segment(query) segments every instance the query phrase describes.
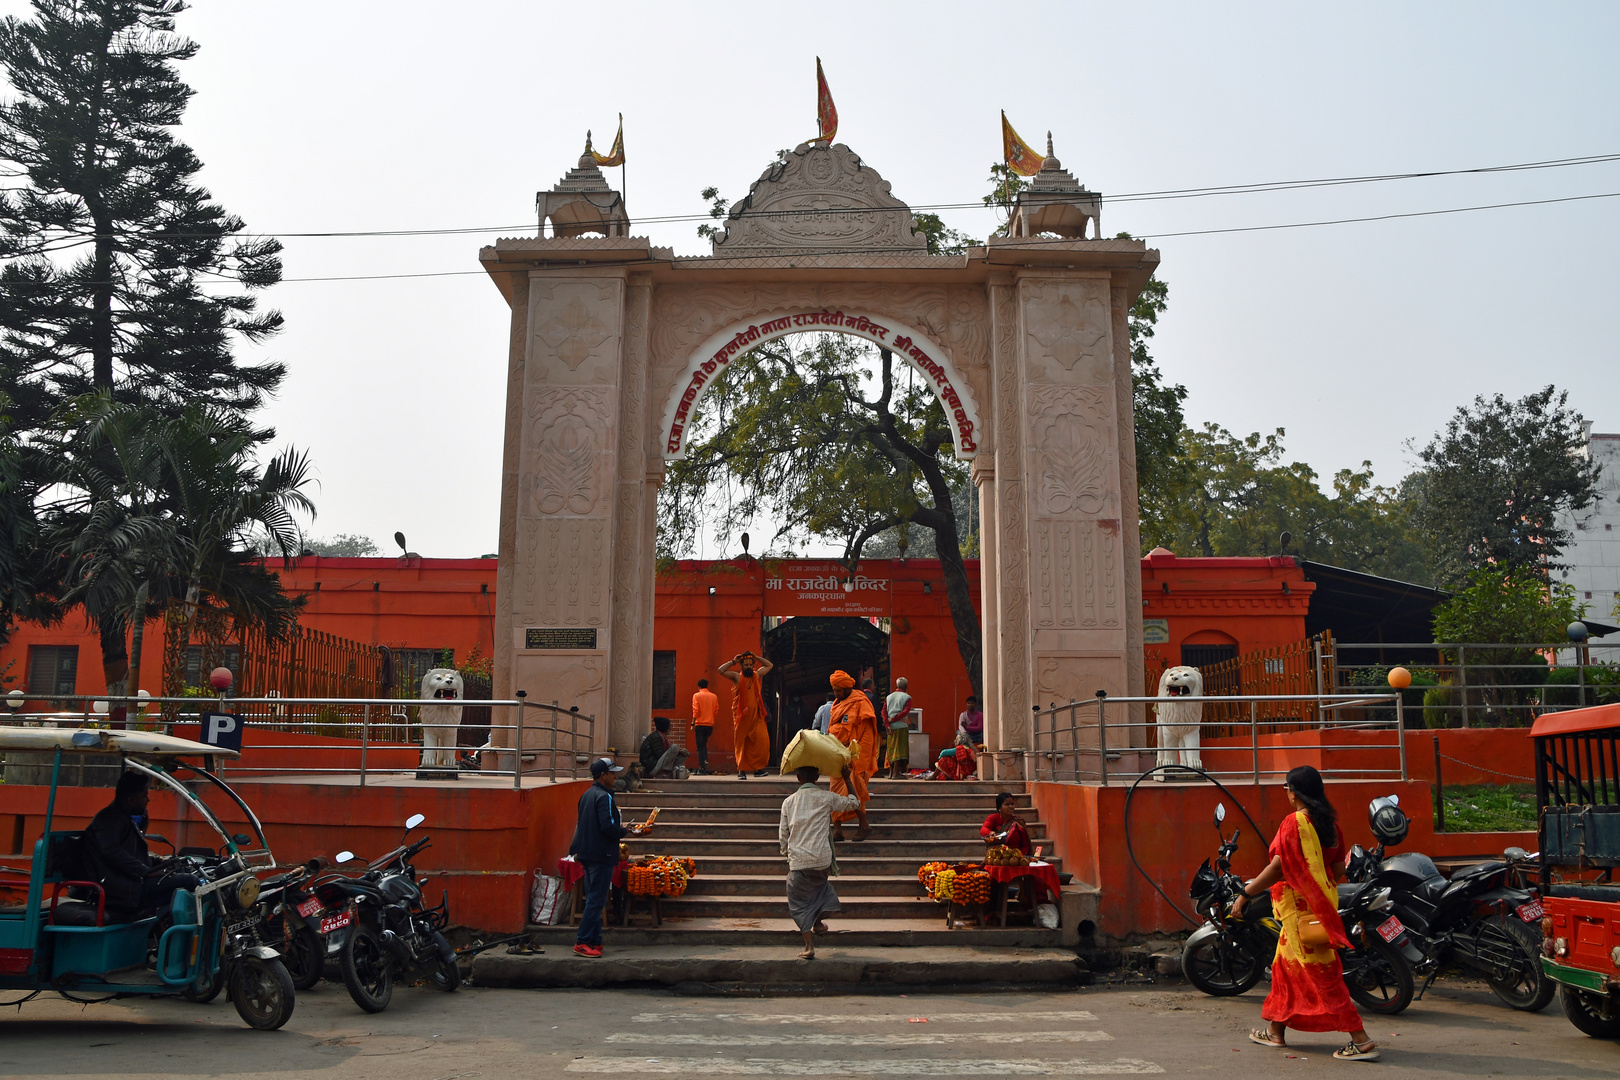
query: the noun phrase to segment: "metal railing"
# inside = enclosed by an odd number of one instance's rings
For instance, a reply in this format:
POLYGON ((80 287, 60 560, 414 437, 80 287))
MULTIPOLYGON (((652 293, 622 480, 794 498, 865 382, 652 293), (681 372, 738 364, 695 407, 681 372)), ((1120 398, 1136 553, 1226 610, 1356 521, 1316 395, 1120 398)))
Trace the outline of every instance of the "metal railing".
POLYGON ((1573 644, 1567 641, 1545 643, 1417 642, 1368 643, 1334 642, 1336 693, 1350 693, 1360 687, 1387 690, 1386 673, 1394 666, 1405 666, 1413 676, 1413 685, 1404 692, 1409 719, 1416 728, 1526 726, 1543 713, 1620 701, 1620 644, 1573 644))
POLYGON ((456 771, 465 776, 511 776, 514 790, 521 788, 523 777, 546 775, 554 782, 565 767, 567 779, 578 779, 581 765, 588 762, 594 743, 595 716, 556 704, 530 701, 522 690, 511 700, 458 700, 463 709, 482 706, 491 709, 491 724, 477 724, 477 731, 489 733, 486 745, 463 748, 453 742, 461 727, 414 722, 385 711, 399 707, 444 704, 433 699, 244 697, 161 697, 25 694, 14 691, 0 698, 0 726, 111 727, 107 713, 110 706, 124 705, 129 711, 124 727, 186 737, 175 729, 201 724, 203 713, 227 713, 240 717, 245 731, 286 733, 293 740, 300 734, 322 737, 324 742, 277 741, 244 743, 240 756, 225 766, 233 776, 357 776, 361 787, 371 775, 413 773, 425 768, 421 763, 378 766, 372 754, 403 750, 420 755, 426 748, 417 736, 426 729, 449 733, 453 743, 445 747, 454 762, 461 753, 494 754, 495 767, 456 771), (255 764, 267 752, 302 752, 309 756, 359 753, 356 765, 255 764), (78 701, 79 707, 68 711, 22 712, 29 701, 61 704, 78 701), (170 720, 161 709, 174 704, 189 710, 170 720), (496 746, 494 732, 511 732, 511 744, 496 746), (493 723, 497 709, 506 711, 509 723, 493 723), (523 763, 544 758, 546 765, 527 769, 523 763), (312 725, 298 718, 303 714, 322 717, 312 725))
MULTIPOLYGON (((1220 768, 1205 760, 1205 771, 1220 779, 1250 780, 1258 785, 1263 779, 1284 776, 1288 770, 1276 764, 1287 752, 1305 750, 1323 753, 1323 777, 1388 778, 1407 779, 1406 749, 1402 729, 1405 709, 1400 695, 1388 692, 1342 695, 1240 695, 1175 698, 1178 703, 1220 704, 1229 710, 1240 703, 1247 706, 1247 723, 1235 723, 1229 714, 1214 725, 1225 730, 1239 727, 1248 735, 1219 745, 1200 745, 1201 756, 1248 759, 1248 768, 1220 768), (1313 727, 1266 732, 1270 702, 1306 704, 1321 718, 1313 727), (1336 752, 1371 754, 1386 765, 1333 768, 1329 756, 1336 752), (1304 737, 1316 732, 1367 733, 1360 740, 1328 742, 1304 737)), ((1158 720, 1131 721, 1131 707, 1164 703, 1160 697, 1111 697, 1100 695, 1094 699, 1033 707, 1031 750, 1025 752, 1025 775, 1030 779, 1102 784, 1133 782, 1154 767, 1162 750, 1151 744, 1158 720), (1140 740, 1130 737, 1136 729, 1144 732, 1140 740)), ((1175 756, 1175 749, 1165 748, 1163 754, 1175 756)))

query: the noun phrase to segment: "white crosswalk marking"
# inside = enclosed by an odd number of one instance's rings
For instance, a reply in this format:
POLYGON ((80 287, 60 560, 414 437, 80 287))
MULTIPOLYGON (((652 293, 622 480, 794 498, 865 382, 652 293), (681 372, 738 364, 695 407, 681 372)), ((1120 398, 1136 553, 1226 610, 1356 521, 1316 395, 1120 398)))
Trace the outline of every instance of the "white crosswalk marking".
POLYGON ((803 1014, 709 1013, 688 1012, 642 1013, 631 1017, 632 1023, 656 1023, 687 1024, 717 1022, 737 1024, 780 1024, 803 1025, 825 1024, 840 1027, 856 1024, 880 1024, 905 1023, 915 1016, 926 1016, 931 1023, 954 1024, 977 1024, 1094 1022, 1098 1018, 1090 1011, 1033 1012, 992 1012, 935 1014, 922 1010, 912 1013, 895 1013, 887 1015, 853 1014, 803 1014))
POLYGON ((1021 1044, 1111 1041, 1113 1037, 1103 1031, 971 1032, 929 1031, 924 1028, 918 1032, 853 1034, 836 1032, 776 1035, 716 1035, 681 1032, 617 1032, 606 1037, 608 1043, 629 1044, 655 1043, 660 1046, 759 1047, 772 1046, 915 1046, 963 1043, 982 1044, 1021 1044))
POLYGON ((818 1076, 903 1076, 907 1077, 1135 1075, 1161 1074, 1165 1071, 1155 1063, 1123 1057, 1109 1061, 1069 1060, 1065 1061, 916 1059, 897 1061, 880 1061, 841 1059, 813 1060, 694 1058, 613 1058, 575 1059, 566 1068, 567 1072, 596 1074, 606 1073, 813 1077, 818 1076))

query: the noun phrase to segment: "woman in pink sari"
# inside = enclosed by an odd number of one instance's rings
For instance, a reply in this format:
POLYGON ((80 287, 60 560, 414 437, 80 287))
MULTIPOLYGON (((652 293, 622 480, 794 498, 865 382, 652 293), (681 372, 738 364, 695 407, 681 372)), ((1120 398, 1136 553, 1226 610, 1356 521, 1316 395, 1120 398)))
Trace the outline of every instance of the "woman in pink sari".
POLYGON ((1349 1032, 1350 1042, 1333 1053, 1340 1060, 1373 1061, 1379 1057, 1378 1047, 1369 1036, 1349 996, 1337 950, 1349 945, 1337 908, 1337 890, 1330 868, 1343 859, 1343 839, 1318 770, 1303 765, 1288 772, 1285 790, 1295 812, 1284 819, 1271 845, 1272 862, 1246 885, 1233 907, 1233 917, 1239 916, 1247 900, 1269 887, 1275 916, 1283 926, 1272 968, 1272 987, 1261 1012, 1269 1026, 1250 1030, 1249 1039, 1263 1046, 1285 1047, 1285 1030, 1349 1032), (1318 921, 1328 940, 1307 944, 1305 926, 1318 921))

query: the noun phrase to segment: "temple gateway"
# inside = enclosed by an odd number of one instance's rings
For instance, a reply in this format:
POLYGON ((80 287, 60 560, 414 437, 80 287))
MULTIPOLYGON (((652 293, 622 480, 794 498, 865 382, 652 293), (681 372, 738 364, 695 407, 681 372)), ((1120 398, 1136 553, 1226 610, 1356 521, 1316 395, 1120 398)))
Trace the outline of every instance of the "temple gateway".
MULTIPOLYGON (((988 776, 1020 778, 1033 703, 1144 693, 1137 495, 1127 312, 1158 264, 1158 252, 1137 241, 1100 238, 1100 201, 1050 157, 1013 209, 1011 234, 959 255, 930 255, 910 211, 848 146, 812 141, 765 170, 732 212, 710 255, 684 258, 635 236, 624 204, 587 153, 555 188, 538 196, 538 235, 499 240, 479 257, 511 308, 498 570, 494 696, 575 701, 593 717, 596 749, 635 747, 651 713, 656 506, 666 462, 679 457, 707 389, 732 360, 761 342, 804 330, 843 333, 886 347, 925 378, 943 403, 959 458, 969 459, 982 513, 980 573, 988 776)), ((1138 727, 1109 745, 1141 743, 1138 727)))

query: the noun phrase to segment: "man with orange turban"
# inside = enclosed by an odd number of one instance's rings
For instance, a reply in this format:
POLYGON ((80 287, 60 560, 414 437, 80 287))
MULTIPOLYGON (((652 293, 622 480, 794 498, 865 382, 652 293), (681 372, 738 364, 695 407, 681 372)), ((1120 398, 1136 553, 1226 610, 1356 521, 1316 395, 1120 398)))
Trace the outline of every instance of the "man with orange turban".
MULTIPOLYGON (((857 744, 855 754, 850 764, 854 793, 864 810, 869 801, 868 781, 877 769, 878 753, 877 717, 866 694, 853 692, 855 679, 840 669, 829 677, 835 696, 832 706, 829 733, 846 746, 857 744)), ((841 822, 857 817, 854 812, 846 811, 834 815, 835 839, 842 839, 841 822)), ((846 795, 850 793, 842 778, 834 778, 830 786, 833 793, 846 795)))
POLYGON ((746 650, 719 666, 718 672, 734 683, 732 710, 734 725, 734 754, 739 770, 738 779, 747 779, 750 772, 759 777, 767 772, 770 756, 770 740, 761 683, 762 677, 774 667, 769 661, 746 650))

